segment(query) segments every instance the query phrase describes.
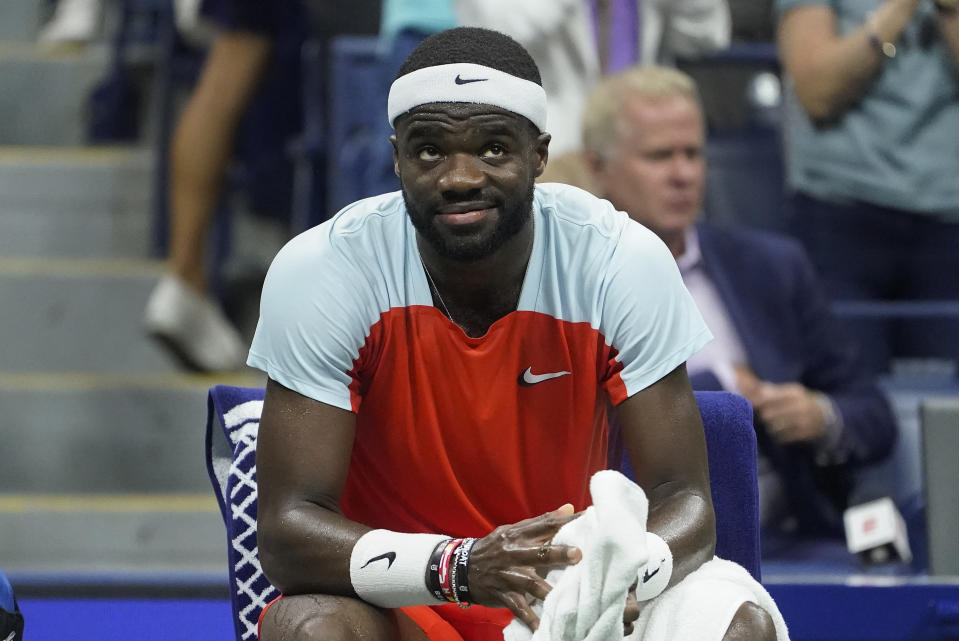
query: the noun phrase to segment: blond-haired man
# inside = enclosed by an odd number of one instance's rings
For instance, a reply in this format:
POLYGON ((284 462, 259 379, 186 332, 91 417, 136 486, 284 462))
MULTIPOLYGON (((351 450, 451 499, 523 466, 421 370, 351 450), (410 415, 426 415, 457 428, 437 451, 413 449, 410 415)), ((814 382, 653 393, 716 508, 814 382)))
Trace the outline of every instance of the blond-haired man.
POLYGON ((582 160, 593 190, 661 237, 677 261, 685 283, 716 338, 687 363, 693 387, 700 389, 725 389, 743 394, 755 405, 761 456, 761 514, 766 527, 798 528, 809 533, 838 532, 841 524, 839 517, 850 496, 851 472, 857 465, 887 456, 896 438, 896 428, 885 398, 861 365, 854 345, 843 336, 825 301, 807 257, 794 240, 778 235, 742 228, 721 228, 699 221, 703 208, 706 174, 704 117, 695 81, 676 69, 653 66, 633 68, 603 80, 589 97, 584 118, 582 160))

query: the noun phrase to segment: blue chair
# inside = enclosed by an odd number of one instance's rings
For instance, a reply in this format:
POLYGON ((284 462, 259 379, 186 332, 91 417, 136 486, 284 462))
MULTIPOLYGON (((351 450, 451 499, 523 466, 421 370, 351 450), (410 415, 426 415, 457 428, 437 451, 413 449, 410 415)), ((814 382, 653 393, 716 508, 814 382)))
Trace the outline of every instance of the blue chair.
MULTIPOLYGON (((710 392, 696 391, 695 395, 704 425, 712 499, 716 518, 716 555, 740 563, 757 581, 761 580, 757 456, 757 446, 753 422, 753 410, 746 398, 726 392, 710 392)), ((620 469, 626 476, 633 478, 632 469, 627 455, 623 452, 620 469)))
MULTIPOLYGON (((216 386, 209 391, 206 439, 206 457, 209 475, 226 525, 231 598, 237 641, 255 640, 258 620, 261 610, 280 593, 265 578, 257 556, 256 527, 256 487, 254 457, 257 433, 265 389, 228 386, 216 386)), ((741 564, 758 580, 760 572, 756 446, 751 405, 741 397, 725 392, 697 392, 696 396, 704 422, 709 460, 711 488, 717 523, 717 555, 741 564)), ((623 473, 632 475, 628 463, 624 457, 623 473)))

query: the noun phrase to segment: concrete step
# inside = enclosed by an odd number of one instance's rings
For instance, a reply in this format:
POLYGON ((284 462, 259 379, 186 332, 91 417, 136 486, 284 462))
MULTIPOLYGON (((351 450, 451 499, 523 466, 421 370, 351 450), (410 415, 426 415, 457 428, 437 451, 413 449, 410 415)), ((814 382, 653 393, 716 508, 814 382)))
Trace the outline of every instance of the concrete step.
POLYGON ((121 205, 111 208, 95 210, 65 204, 49 206, 37 211, 32 205, 0 210, 0 257, 14 258, 54 256, 59 258, 107 258, 140 259, 148 258, 153 252, 153 223, 149 214, 138 204, 134 210, 121 205))
MULTIPOLYGON (((151 256, 155 229, 153 207, 155 156, 151 149, 143 147, 0 147, 0 257, 115 258, 143 258, 151 256)), ((289 236, 288 226, 284 221, 256 215, 239 196, 231 201, 230 231, 233 249, 230 261, 239 270, 251 264, 266 267, 289 236)))
POLYGON ((179 371, 179 363, 144 334, 142 316, 148 297, 161 272, 161 263, 153 261, 99 260, 67 259, 63 260, 0 258, 0 299, 5 302, 0 308, 0 335, 16 339, 0 341, 0 371, 12 373, 76 372, 121 374, 171 372, 179 371))
POLYGON ((31 375, 0 373, 0 442, 8 444, 0 469, 0 487, 5 492, 37 494, 154 492, 177 493, 205 492, 210 486, 205 467, 204 449, 207 388, 217 384, 263 386, 266 380, 259 374, 214 375, 162 374, 122 375, 60 374, 31 375))
POLYGON ((161 272, 161 263, 145 261, 96 260, 0 259, 0 299, 14 304, 4 304, 0 310, 0 335, 17 338, 0 342, 0 371, 19 373, 66 372, 174 372, 178 370, 177 363, 143 333, 141 317, 149 294, 161 272))
POLYGON ((31 42, 35 40, 43 17, 43 3, 39 0, 3 0, 0 4, 0 41, 12 41, 31 42))
POLYGON ((108 67, 109 49, 106 44, 89 45, 78 52, 66 53, 47 53, 32 43, 0 42, 0 85, 3 89, 4 100, 0 100, 0 145, 79 145, 86 141, 87 101, 91 91, 104 75, 108 67))
POLYGON ((179 374, 108 375, 75 374, 35 375, 0 373, 0 442, 11 444, 0 468, 0 534, 6 571, 50 574, 42 583, 70 581, 70 573, 94 572, 101 573, 149 572, 222 574, 225 569, 225 531, 205 467, 206 390, 214 384, 263 385, 263 378, 244 374, 207 376, 179 374))
POLYGON ((147 257, 151 246, 152 230, 151 203, 153 188, 153 153, 146 148, 56 148, 0 147, 0 257, 44 256, 73 257, 147 257))
POLYGON ((227 545, 225 528, 210 484, 209 490, 192 494, 54 495, 0 494, 0 538, 3 542, 3 565, 6 572, 45 573, 51 575, 45 582, 71 581, 71 574, 87 572, 105 573, 152 572, 225 575, 227 570, 227 545))

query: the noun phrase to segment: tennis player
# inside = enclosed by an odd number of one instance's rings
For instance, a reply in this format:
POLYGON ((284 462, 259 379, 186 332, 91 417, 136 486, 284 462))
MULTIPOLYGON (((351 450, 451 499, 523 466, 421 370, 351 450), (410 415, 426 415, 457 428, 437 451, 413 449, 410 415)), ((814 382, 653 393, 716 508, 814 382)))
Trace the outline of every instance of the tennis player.
MULTIPOLYGON (((548 596, 547 570, 579 562, 582 550, 550 542, 555 532, 589 504, 589 478, 606 466, 609 405, 619 423, 640 484, 650 501, 646 546, 662 550, 640 574, 658 577, 623 596, 624 634, 650 604, 714 556, 715 532, 701 420, 683 363, 711 338, 666 247, 655 235, 605 202, 570 186, 533 184, 548 162, 547 105, 537 66, 523 48, 505 35, 484 29, 456 28, 429 37, 408 57, 391 87, 387 106, 395 166, 403 190, 355 202, 327 222, 293 239, 277 254, 264 284, 260 318, 248 362, 269 374, 257 449, 259 504, 258 541, 263 570, 283 595, 263 612, 260 639, 501 641, 504 627, 516 616, 534 631, 540 623, 530 603, 548 596)), ((775 638, 769 614, 751 602, 737 603, 719 625, 717 639, 775 638)))

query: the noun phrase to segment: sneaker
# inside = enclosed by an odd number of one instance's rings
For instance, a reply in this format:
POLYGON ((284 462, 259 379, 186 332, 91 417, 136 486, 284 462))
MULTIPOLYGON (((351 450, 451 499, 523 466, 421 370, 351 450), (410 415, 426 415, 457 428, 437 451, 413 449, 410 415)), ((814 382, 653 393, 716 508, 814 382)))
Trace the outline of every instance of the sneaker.
POLYGON ((144 323, 148 334, 165 346, 188 368, 199 371, 229 371, 239 369, 245 362, 247 349, 239 333, 212 300, 195 292, 178 277, 171 275, 164 275, 153 291, 145 308, 144 323))
POLYGON ((42 29, 37 39, 43 45, 76 44, 87 44, 95 39, 100 25, 102 6, 102 0, 60 0, 52 17, 42 29))

